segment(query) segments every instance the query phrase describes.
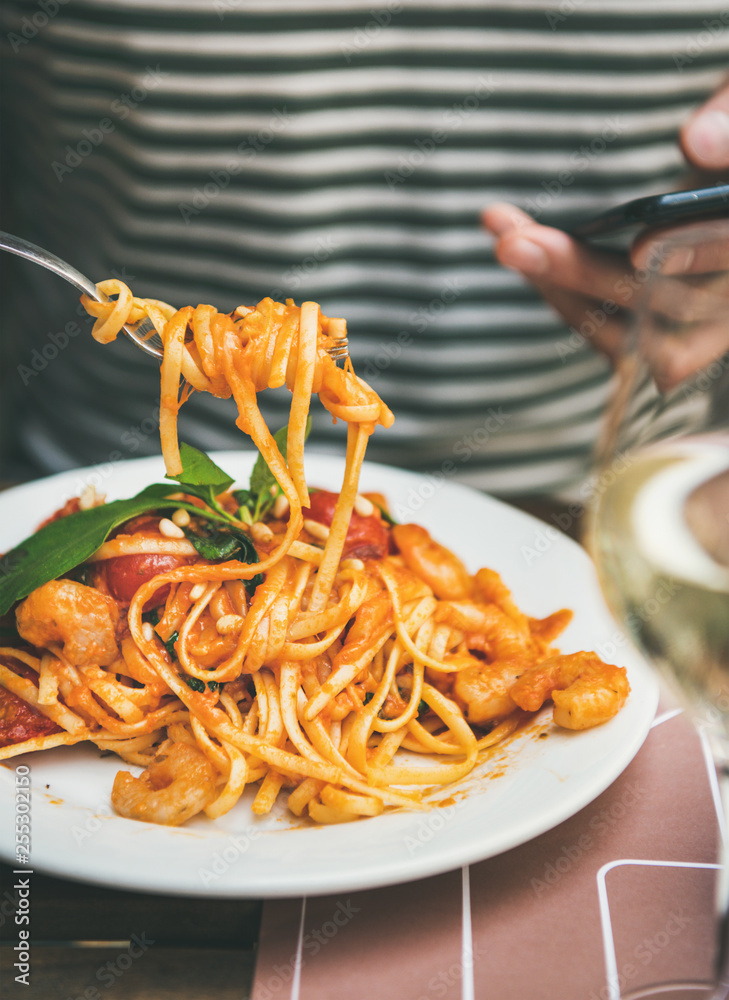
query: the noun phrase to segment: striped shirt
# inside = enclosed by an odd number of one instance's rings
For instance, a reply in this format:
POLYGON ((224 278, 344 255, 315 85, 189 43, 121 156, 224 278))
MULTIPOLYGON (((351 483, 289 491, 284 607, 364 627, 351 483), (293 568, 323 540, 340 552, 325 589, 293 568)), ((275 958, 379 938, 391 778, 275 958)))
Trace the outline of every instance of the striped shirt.
MULTIPOLYGON (((479 225, 479 211, 493 200, 512 200, 541 220, 563 224, 626 200, 681 185, 687 172, 675 137, 682 121, 723 81, 729 52, 729 12, 716 0, 395 0, 307 0, 11 0, 4 5, 3 41, 10 82, 5 141, 7 206, 3 226, 58 253, 94 280, 117 274, 138 294, 181 304, 209 302, 225 310, 264 297, 318 300, 326 314, 347 317, 354 366, 392 407, 396 425, 373 436, 368 458, 449 476, 501 495, 565 490, 584 475, 608 389, 609 367, 579 332, 569 331, 525 280, 495 262, 492 239, 479 225)), ((29 264, 16 262, 7 269, 3 383, 5 447, 45 471, 157 452, 157 366, 123 340, 104 348, 90 340, 69 286, 29 264)), ((181 410, 180 437, 206 449, 240 445, 229 404, 195 395, 181 410)), ((315 409, 313 448, 341 451, 342 428, 315 409)), ((286 422, 288 395, 269 392, 263 411, 274 428, 286 422)))

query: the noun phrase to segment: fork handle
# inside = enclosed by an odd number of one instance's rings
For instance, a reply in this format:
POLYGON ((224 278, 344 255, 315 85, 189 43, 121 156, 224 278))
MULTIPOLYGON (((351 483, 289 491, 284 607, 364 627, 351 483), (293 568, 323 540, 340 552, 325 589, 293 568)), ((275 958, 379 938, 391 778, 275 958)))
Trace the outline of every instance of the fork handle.
POLYGON ((95 286, 88 278, 60 258, 41 247, 13 235, 0 231, 0 248, 7 251, 32 261, 44 267, 69 281, 95 301, 99 302, 106 301, 106 297, 100 295, 95 286))

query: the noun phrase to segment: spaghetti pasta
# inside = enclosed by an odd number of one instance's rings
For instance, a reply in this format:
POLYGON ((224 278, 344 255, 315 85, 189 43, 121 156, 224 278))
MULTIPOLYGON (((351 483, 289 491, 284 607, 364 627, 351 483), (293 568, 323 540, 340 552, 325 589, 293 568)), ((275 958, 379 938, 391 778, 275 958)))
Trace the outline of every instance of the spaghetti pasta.
MULTIPOLYGON (((620 709, 630 691, 624 669, 600 662, 594 653, 560 654, 551 643, 570 618, 566 611, 539 622, 521 613, 495 570, 469 574, 458 558, 417 525, 390 526, 380 496, 359 496, 359 473, 370 433, 394 420, 390 410, 347 364, 340 370, 327 353, 327 343, 344 335, 344 321, 323 317, 316 303, 277 303, 268 299, 225 315, 206 305, 176 310, 164 303, 135 298, 124 284, 114 280, 100 284, 110 303, 82 302, 96 319, 93 334, 105 344, 126 324, 149 320, 163 341, 160 430, 165 466, 180 485, 150 495, 149 509, 121 522, 72 573, 38 585, 14 607, 19 642, 0 648, 0 733, 7 732, 0 758, 85 739, 144 769, 141 778, 121 771, 113 784, 112 803, 121 816, 175 826, 202 812, 213 820, 231 810, 249 785, 257 784, 252 812, 265 815, 283 795, 292 813, 326 824, 379 815, 387 807, 422 808, 424 789, 459 780, 473 770, 483 753, 507 736, 557 690, 560 724, 580 728, 603 722, 620 709), (252 438, 270 472, 253 500, 231 491, 225 474, 213 467, 226 488, 206 491, 185 481, 187 454, 176 438, 178 410, 193 389, 236 399, 239 427, 252 438), (310 402, 313 394, 348 427, 345 467, 340 492, 310 491, 305 480, 303 458, 310 402), (286 385, 293 395, 286 437, 271 434, 258 408, 257 393, 286 385), (21 728, 3 725, 21 706, 21 728)), ((88 519, 89 511, 63 510, 63 516, 88 519)))

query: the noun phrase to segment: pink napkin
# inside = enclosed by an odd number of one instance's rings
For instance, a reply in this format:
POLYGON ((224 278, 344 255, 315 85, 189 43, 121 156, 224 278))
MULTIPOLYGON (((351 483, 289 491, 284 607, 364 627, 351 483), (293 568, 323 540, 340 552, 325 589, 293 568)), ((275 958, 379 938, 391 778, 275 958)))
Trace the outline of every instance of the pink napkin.
MULTIPOLYGON (((533 841, 497 857, 458 870, 408 884, 333 896, 266 902, 252 1000, 481 1000, 618 1000, 650 984, 671 981, 709 981, 714 953, 713 909, 719 835, 715 775, 702 742, 683 715, 668 710, 658 717, 637 757, 613 785, 580 813, 533 841)), ((696 990, 675 993, 696 1000, 696 990)))

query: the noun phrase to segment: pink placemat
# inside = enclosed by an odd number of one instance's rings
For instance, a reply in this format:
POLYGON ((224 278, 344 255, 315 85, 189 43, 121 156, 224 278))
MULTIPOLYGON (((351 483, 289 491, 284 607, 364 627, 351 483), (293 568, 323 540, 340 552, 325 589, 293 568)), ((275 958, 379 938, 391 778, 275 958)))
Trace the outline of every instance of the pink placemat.
MULTIPOLYGON (((635 994, 649 984, 671 981, 707 982, 711 976, 714 953, 713 916, 719 834, 716 780, 705 745, 683 716, 670 710, 658 715, 642 749, 620 778, 592 804, 548 833, 500 856, 435 877, 403 885, 335 896, 272 901, 265 903, 252 1000, 482 1000, 614 1000, 635 994)), ((675 999, 700 997, 700 991, 687 987, 675 999)))

